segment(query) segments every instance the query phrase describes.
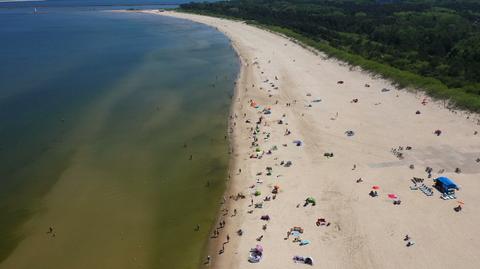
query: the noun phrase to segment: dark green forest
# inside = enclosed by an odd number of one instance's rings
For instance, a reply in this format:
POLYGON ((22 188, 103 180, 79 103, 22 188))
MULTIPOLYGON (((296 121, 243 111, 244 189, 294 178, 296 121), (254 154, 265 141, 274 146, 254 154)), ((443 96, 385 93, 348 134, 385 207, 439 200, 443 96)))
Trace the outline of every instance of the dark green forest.
POLYGON ((241 19, 253 24, 280 32, 325 52, 330 55, 393 79, 401 87, 410 87, 421 88, 434 97, 450 99, 453 103, 461 107, 480 112, 480 1, 464 0, 399 1, 345 0, 233 0, 210 3, 193 3, 181 5, 180 9, 184 11, 241 19))

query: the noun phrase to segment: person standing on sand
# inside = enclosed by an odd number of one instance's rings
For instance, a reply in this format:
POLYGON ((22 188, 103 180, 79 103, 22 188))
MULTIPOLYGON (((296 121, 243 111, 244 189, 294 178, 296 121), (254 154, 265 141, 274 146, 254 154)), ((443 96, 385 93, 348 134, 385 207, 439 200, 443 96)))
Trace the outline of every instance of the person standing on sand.
POLYGON ((290 231, 287 231, 287 235, 285 239, 286 241, 288 239, 291 233, 290 231))
POLYGON ((206 264, 210 264, 211 260, 211 256, 209 255, 207 255, 206 264))

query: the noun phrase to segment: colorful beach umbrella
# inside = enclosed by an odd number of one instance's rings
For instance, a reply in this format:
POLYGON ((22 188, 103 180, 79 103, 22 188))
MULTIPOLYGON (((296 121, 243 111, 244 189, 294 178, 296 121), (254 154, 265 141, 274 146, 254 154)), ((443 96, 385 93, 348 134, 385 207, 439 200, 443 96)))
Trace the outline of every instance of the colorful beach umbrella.
POLYGON ((255 249, 259 252, 263 252, 263 247, 260 245, 256 245, 256 248, 255 249))
POLYGON ((395 194, 388 194, 388 197, 392 199, 396 199, 399 197, 395 194))

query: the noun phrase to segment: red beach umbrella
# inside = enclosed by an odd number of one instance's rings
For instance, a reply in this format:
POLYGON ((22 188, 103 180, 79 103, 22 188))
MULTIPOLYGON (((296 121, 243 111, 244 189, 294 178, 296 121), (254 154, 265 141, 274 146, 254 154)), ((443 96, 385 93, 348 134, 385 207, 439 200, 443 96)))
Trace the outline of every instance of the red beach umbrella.
POLYGON ((399 197, 395 194, 388 194, 388 197, 392 199, 396 199, 399 197))
POLYGON ((376 185, 371 188, 375 190, 381 189, 380 188, 380 187, 376 185))

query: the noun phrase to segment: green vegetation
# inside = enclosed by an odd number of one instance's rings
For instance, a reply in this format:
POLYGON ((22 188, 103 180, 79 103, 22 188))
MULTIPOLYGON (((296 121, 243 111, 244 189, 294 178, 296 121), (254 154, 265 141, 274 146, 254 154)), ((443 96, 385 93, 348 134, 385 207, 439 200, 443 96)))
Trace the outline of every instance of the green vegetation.
POLYGON ((233 1, 210 3, 193 3, 181 5, 183 11, 240 19, 296 39, 302 43, 322 51, 328 55, 377 73, 393 80, 401 87, 410 87, 423 89, 434 98, 450 99, 454 105, 474 111, 480 112, 480 3, 476 1, 462 0, 394 1, 390 3, 367 0, 336 0, 231 0, 233 1))

